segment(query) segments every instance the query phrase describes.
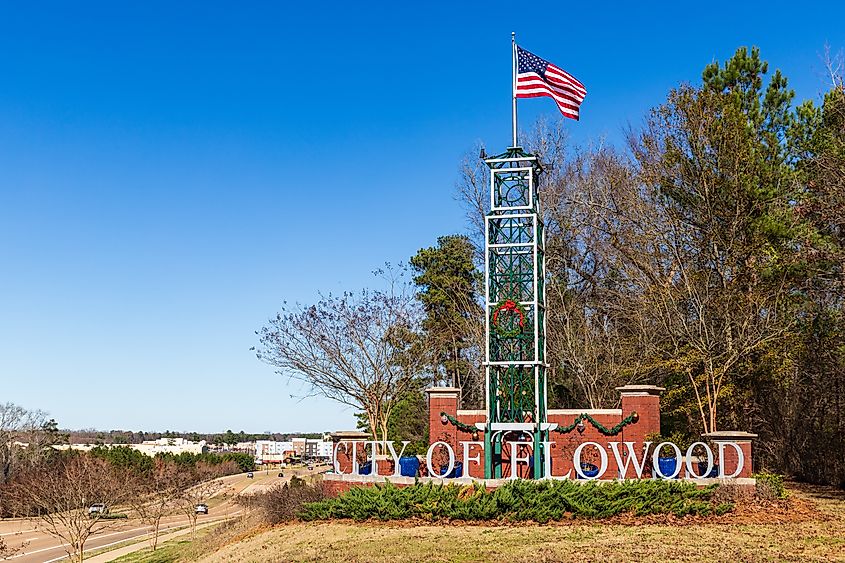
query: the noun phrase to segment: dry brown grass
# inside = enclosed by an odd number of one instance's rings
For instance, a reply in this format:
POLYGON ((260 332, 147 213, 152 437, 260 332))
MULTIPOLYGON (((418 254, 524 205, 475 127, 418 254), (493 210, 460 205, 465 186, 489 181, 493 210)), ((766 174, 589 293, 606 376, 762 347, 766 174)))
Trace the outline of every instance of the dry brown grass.
POLYGON ((805 488, 791 490, 795 501, 788 508, 773 503, 770 519, 764 513, 739 510, 734 516, 705 521, 668 519, 660 524, 648 521, 631 524, 609 523, 573 523, 547 526, 533 525, 506 526, 472 525, 421 525, 359 524, 348 522, 302 523, 283 525, 227 546, 200 560, 205 563, 310 561, 315 562, 384 562, 401 561, 452 562, 521 561, 533 563, 567 561, 589 562, 624 561, 845 561, 845 498, 834 490, 805 488))

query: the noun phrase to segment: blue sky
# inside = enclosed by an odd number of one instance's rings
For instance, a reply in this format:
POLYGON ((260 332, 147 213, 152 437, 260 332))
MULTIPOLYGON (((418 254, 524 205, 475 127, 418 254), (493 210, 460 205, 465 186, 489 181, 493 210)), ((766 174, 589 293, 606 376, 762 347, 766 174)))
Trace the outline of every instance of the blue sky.
MULTIPOLYGON (((786 74, 799 99, 817 98, 825 83, 819 55, 827 41, 835 51, 845 47, 845 10, 840 2, 817 3, 799 11, 795 3, 698 3, 688 8, 671 3, 588 4, 525 2, 519 10, 510 3, 262 3, 86 2, 16 3, 0 5, 0 401, 47 410, 62 426, 158 430, 313 431, 353 427, 353 411, 318 398, 297 399, 308 391, 278 376, 251 353, 256 331, 284 300, 310 302, 322 291, 353 290, 372 283, 371 271, 386 261, 401 262, 440 236, 467 228, 453 192, 460 160, 480 140, 495 152, 510 141, 510 31, 515 30, 521 45, 575 74, 589 88, 580 122, 567 122, 573 143, 620 142, 625 127, 633 126, 680 81, 696 82, 705 63, 729 57, 739 45, 758 45, 767 60, 786 74)), ((520 122, 527 127, 540 116, 559 119, 551 99, 520 101, 520 122)))

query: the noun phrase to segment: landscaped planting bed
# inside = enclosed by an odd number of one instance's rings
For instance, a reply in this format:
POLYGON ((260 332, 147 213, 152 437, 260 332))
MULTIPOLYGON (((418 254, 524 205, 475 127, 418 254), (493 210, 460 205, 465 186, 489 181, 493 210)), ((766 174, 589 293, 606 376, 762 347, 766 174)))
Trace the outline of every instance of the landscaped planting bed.
POLYGON ((388 483, 371 487, 354 488, 336 497, 304 505, 300 513, 302 520, 352 519, 361 521, 370 519, 391 520, 418 518, 431 521, 440 520, 487 521, 493 520, 545 522, 576 518, 600 519, 627 513, 639 516, 670 513, 676 516, 721 514, 733 510, 733 503, 713 500, 718 484, 701 488, 692 483, 656 480, 581 484, 570 481, 537 481, 517 480, 490 491, 479 485, 444 485, 431 483, 400 487, 388 483))

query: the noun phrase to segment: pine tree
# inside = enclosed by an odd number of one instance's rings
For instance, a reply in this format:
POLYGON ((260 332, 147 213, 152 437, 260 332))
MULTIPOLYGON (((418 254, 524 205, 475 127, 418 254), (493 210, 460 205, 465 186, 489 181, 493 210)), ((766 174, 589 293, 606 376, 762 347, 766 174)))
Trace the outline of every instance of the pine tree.
POLYGON ((439 237, 436 247, 422 249, 409 261, 415 273, 414 281, 420 289, 418 296, 423 305, 426 317, 422 325, 433 350, 432 367, 440 380, 463 389, 464 404, 480 402, 480 374, 472 356, 479 353, 483 336, 481 329, 483 319, 479 303, 481 276, 473 261, 473 246, 467 237, 455 235, 439 237))

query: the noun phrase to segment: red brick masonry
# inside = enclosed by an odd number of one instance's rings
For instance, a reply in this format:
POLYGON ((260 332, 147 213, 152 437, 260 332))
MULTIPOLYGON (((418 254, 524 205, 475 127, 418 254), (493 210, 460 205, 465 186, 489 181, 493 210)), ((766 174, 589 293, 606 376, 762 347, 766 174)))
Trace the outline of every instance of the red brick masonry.
MULTIPOLYGON (((660 395, 662 388, 651 386, 625 386, 619 388, 621 408, 598 410, 548 410, 548 421, 563 427, 571 425, 580 414, 585 413, 607 428, 611 428, 636 411, 638 419, 613 436, 605 436, 586 419, 582 433, 577 430, 564 434, 551 431, 551 475, 558 478, 568 475, 573 479, 578 479, 573 464, 574 450, 584 443, 593 442, 605 451, 608 461, 607 470, 597 477, 601 480, 637 477, 632 462, 624 475, 619 475, 611 442, 616 442, 623 464, 628 460, 628 449, 625 443, 631 442, 638 460, 642 460, 646 437, 660 432, 660 395)), ((485 411, 460 410, 460 390, 453 388, 428 388, 430 443, 441 442, 451 445, 457 461, 462 461, 469 477, 457 479, 422 477, 422 481, 469 483, 474 479, 483 479, 484 439, 482 431, 478 431, 475 441, 471 432, 464 432, 449 422, 443 423, 441 413, 446 413, 464 424, 471 425, 487 420, 485 411)), ((383 453, 376 456, 375 472, 368 475, 353 475, 353 452, 360 467, 372 459, 372 450, 367 441, 369 436, 360 432, 339 432, 334 435, 339 474, 330 472, 324 476, 324 487, 332 495, 354 486, 368 486, 388 480, 402 487, 414 483, 414 478, 394 477, 394 463, 392 457, 383 453)), ((743 432, 719 432, 704 436, 723 475, 734 478, 734 484, 752 486, 752 441, 757 436, 743 432), (737 473, 739 453, 738 448, 744 457, 743 469, 737 473)), ((595 446, 586 446, 582 453, 582 460, 599 466, 600 454, 595 446)), ((679 478, 698 478, 698 463, 691 463, 694 474, 690 474, 686 463, 682 463, 679 478)), ((509 444, 503 453, 503 477, 511 477, 509 444)), ((524 478, 530 477, 527 463, 518 463, 517 476, 524 478)), ((518 456, 527 457, 530 452, 530 443, 518 443, 518 456)), ((653 477, 650 455, 645 462, 644 478, 653 477)), ((486 480, 485 485, 491 490, 507 480, 486 480)), ((446 458, 435 453, 433 460, 436 465, 446 458)), ((714 479, 697 479, 701 485, 709 483, 714 479)), ((395 454, 400 454, 401 445, 397 444, 395 454)), ((423 455, 422 468, 426 464, 423 455)))
MULTIPOLYGON (((635 411, 638 416, 637 422, 625 426, 616 436, 605 436, 588 421, 584 421, 584 433, 574 430, 565 434, 551 431, 551 444, 552 476, 562 476, 571 471, 571 477, 576 477, 572 460, 576 448, 587 441, 597 443, 608 453, 608 470, 599 479, 635 478, 636 474, 632 462, 624 476, 619 475, 610 442, 633 442, 636 455, 641 459, 646 436, 660 433, 660 394, 664 388, 644 385, 630 385, 617 388, 621 397, 621 409, 585 410, 548 410, 548 421, 563 427, 571 425, 580 414, 586 413, 607 428, 612 428, 635 411)), ((429 397, 429 415, 430 443, 441 441, 447 443, 454 449, 457 459, 463 461, 464 442, 473 442, 472 434, 460 430, 450 423, 443 424, 440 413, 444 412, 465 424, 473 425, 486 420, 486 412, 459 410, 460 390, 453 388, 432 388, 427 390, 429 397)), ((706 436, 711 442, 732 441, 739 443, 745 457, 743 469, 736 477, 750 477, 752 465, 751 440, 756 436, 740 432, 729 432, 706 436)), ((481 457, 481 462, 463 463, 470 477, 483 478, 483 432, 478 431, 477 445, 468 445, 470 457, 481 457)), ((724 473, 729 476, 736 471, 738 455, 732 446, 724 447, 724 473)), ((583 449, 582 460, 599 465, 599 454, 594 446, 583 449)), ((508 460, 511 448, 505 447, 503 454, 503 476, 511 476, 508 460)), ((519 477, 528 477, 528 467, 523 463, 518 466, 519 477)), ((530 443, 520 447, 519 456, 529 454, 530 443)), ((620 444, 619 449, 624 461, 628 456, 627 446, 620 444)), ((684 463, 679 477, 691 477, 684 463)), ((714 455, 719 456, 719 446, 713 445, 714 455)), ((652 476, 647 470, 644 476, 652 476)))

